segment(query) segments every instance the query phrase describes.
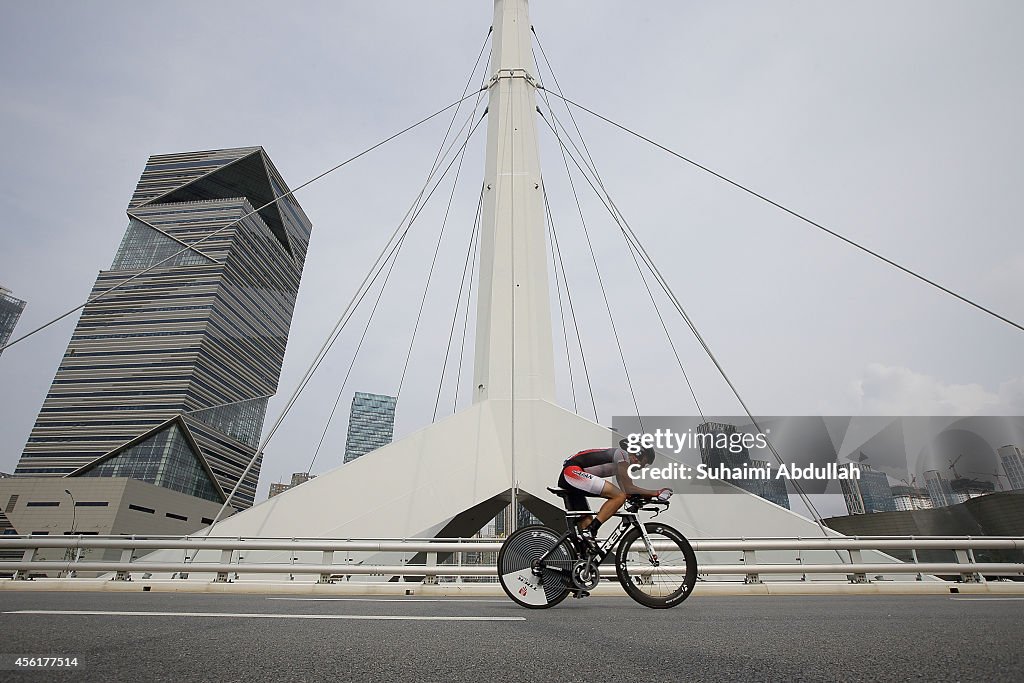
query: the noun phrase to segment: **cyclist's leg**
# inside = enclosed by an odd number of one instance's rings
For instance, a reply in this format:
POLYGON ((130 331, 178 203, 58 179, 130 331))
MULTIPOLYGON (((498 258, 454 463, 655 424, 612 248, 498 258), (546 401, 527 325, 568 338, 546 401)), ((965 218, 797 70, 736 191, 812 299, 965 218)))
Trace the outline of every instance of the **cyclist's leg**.
MULTIPOLYGON (((583 471, 577 466, 571 466, 563 469, 558 482, 559 487, 569 492, 566 502, 566 511, 585 511, 590 512, 590 507, 584 492, 590 493, 599 488, 603 481, 583 471)), ((592 521, 592 516, 588 515, 577 518, 576 523, 580 529, 585 528, 592 521)))
MULTIPOLYGON (((607 499, 600 508, 596 516, 597 519, 601 524, 611 518, 621 507, 626 502, 627 496, 619 488, 608 482, 604 482, 604 486, 600 492, 601 496, 607 499)), ((587 525, 589 527, 589 520, 587 525)))

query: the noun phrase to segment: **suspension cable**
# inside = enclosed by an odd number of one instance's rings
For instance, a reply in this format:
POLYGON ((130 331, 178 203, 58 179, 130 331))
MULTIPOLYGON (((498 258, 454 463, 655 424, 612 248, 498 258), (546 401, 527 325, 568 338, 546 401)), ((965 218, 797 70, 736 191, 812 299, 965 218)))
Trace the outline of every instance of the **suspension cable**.
POLYGON ((586 223, 580 200, 573 181, 566 153, 566 148, 559 135, 558 130, 548 124, 558 140, 567 176, 579 215, 582 228, 594 266, 603 300, 616 344, 628 387, 642 432, 643 429, 643 420, 628 369, 624 353, 612 312, 601 272, 586 223))
MULTIPOLYGON (((355 310, 383 269, 387 259, 381 261, 382 257, 396 250, 402 240, 389 247, 401 230, 403 239, 427 202, 437 189, 458 157, 461 148, 448 164, 424 201, 406 225, 404 218, 389 239, 382 253, 378 256, 356 294, 345 309, 328 338, 323 345, 271 429, 258 448, 216 516, 209 530, 217 523, 255 462, 274 435, 319 366, 347 324, 355 310)), ((481 119, 472 126, 474 131, 479 125, 481 119)), ((462 145, 468 144, 469 136, 462 145)), ((413 210, 411 206, 406 216, 413 210)))
MULTIPOLYGON (((310 473, 324 442, 365 339, 375 313, 377 309, 405 239, 403 235, 386 274, 364 327, 320 438, 306 472, 310 473)), ((433 174, 439 166, 443 157, 447 155, 445 146, 461 107, 461 102, 453 114, 433 160, 427 182, 414 201, 413 207, 417 206, 433 174)), ((491 34, 490 29, 475 61, 461 95, 466 95, 476 72, 481 57, 491 34)), ((476 104, 467 120, 456 135, 460 134, 474 118, 481 95, 478 90, 476 104)), ((464 156, 465 147, 461 152, 464 156)))
MULTIPOLYGON (((449 335, 447 343, 432 416, 432 422, 436 421, 447 365, 462 302, 462 293, 467 283, 467 274, 468 272, 470 290, 472 285, 472 272, 470 264, 471 256, 475 267, 475 249, 480 230, 484 185, 481 185, 475 216, 472 226, 458 292, 449 335)), ((461 351, 460 354, 459 376, 456 381, 455 385, 456 401, 457 399, 459 380, 461 376, 461 351)), ((468 322, 469 299, 472 293, 467 293, 467 307, 466 318, 468 322)), ((465 326, 463 332, 463 342, 465 337, 465 326)))
POLYGON ((595 422, 600 422, 596 401, 587 365, 579 327, 575 312, 568 280, 556 231, 554 227, 554 222, 546 192, 546 187, 542 184, 545 194, 544 199, 549 222, 549 230, 551 237, 553 252, 557 260, 562 273, 562 282, 565 288, 566 297, 580 353, 584 374, 594 413, 595 422))
POLYGON ((397 247, 390 258, 390 263, 374 302, 338 392, 331 411, 308 467, 306 473, 310 473, 324 442, 352 372, 375 313, 382 298, 394 266, 397 262, 400 251, 405 242, 406 233, 400 239, 397 247))
MULTIPOLYGON (((553 239, 550 250, 551 256, 552 268, 554 275, 559 314, 564 345, 566 353, 567 367, 574 413, 578 413, 578 408, 575 389, 569 343, 566 326, 562 296, 562 291, 554 248, 553 239)), ((549 237, 553 230, 553 223, 544 180, 542 175, 540 184, 544 187, 543 196, 546 216, 548 220, 549 237)))
POLYGON ((476 244, 472 248, 472 261, 470 265, 466 303, 463 319, 463 328, 459 346, 460 352, 453 401, 453 414, 457 408, 458 392, 461 381, 461 375, 467 335, 473 293, 474 275, 479 257, 481 241, 482 221, 482 209, 479 218, 480 222, 476 229, 476 244))
POLYGON ((466 99, 472 97, 477 93, 471 93, 392 135, 378 142, 355 155, 321 173, 270 201, 234 220, 206 236, 191 243, 177 252, 127 278, 35 329, 0 347, 0 352, 30 337, 102 298, 138 278, 223 232, 229 228, 288 197, 307 186, 404 134, 431 120, 442 113, 456 106, 466 99))
MULTIPOLYGON (((446 227, 467 149, 465 144, 462 149, 438 236, 433 253, 423 293, 419 305, 411 338, 396 393, 396 403, 400 398, 410 361, 426 301, 446 227)), ((474 117, 482 98, 482 92, 478 92, 478 96, 471 115, 474 117)), ((476 126, 467 133, 466 143, 476 128, 476 126)))
MULTIPOLYGON (((718 178, 750 195, 755 197, 849 245, 927 284, 936 289, 961 301, 1019 330, 1024 331, 1024 325, 1003 316, 965 296, 960 294, 909 268, 809 218, 804 215, 777 202, 671 149, 560 94, 549 90, 553 95, 601 120, 630 134, 701 170, 718 178)), ((544 89, 539 84, 537 88, 544 89)))
MULTIPOLYGON (((705 415, 673 339, 635 253, 635 249, 627 238, 626 244, 661 325, 696 408, 702 419, 706 421, 705 415)), ((571 134, 558 118, 551 107, 550 101, 545 97, 549 114, 557 126, 561 128, 566 137, 572 144, 579 158, 586 165, 583 154, 573 140, 571 134)), ((613 208, 618 212, 618 207, 614 205, 595 165, 587 167, 613 208)), ((583 137, 579 135, 581 143, 592 165, 594 163, 583 137)), ((577 126, 577 134, 579 130, 577 126)))
MULTIPOLYGON (((660 309, 649 286, 634 252, 632 247, 630 247, 630 255, 633 259, 633 263, 637 266, 637 271, 640 275, 640 279, 645 289, 659 321, 671 348, 677 364, 692 398, 701 420, 705 420, 705 415, 700 407, 700 403, 694 390, 688 374, 683 366, 683 361, 681 357, 667 325, 660 309)), ((610 196, 597 169, 597 164, 590 153, 590 149, 587 145, 587 141, 584 137, 579 125, 572 115, 572 111, 567 104, 563 103, 565 110, 568 115, 576 134, 580 138, 580 142, 583 146, 584 153, 580 153, 580 148, 572 138, 572 135, 558 119, 552 106, 547 90, 541 90, 545 102, 548 106, 548 111, 557 126, 561 128, 564 133, 566 138, 571 142, 573 147, 582 160, 585 152, 587 161, 584 162, 593 174, 598 184, 610 200, 610 196)), ((548 68, 548 73, 550 73, 556 88, 561 92, 561 86, 558 82, 558 78, 551 66, 551 61, 550 61, 539 36, 535 30, 534 35, 537 40, 537 44, 541 49, 541 53, 548 68)), ((541 66, 537 59, 536 52, 533 59, 537 66, 538 74, 541 70, 541 66)), ((629 246, 629 240, 625 241, 629 246)), ((531 32, 533 27, 530 27, 531 32)))
MULTIPOLYGON (((581 163, 568 150, 561 138, 555 134, 558 141, 588 182, 603 205, 615 221, 626 238, 665 293, 671 303, 687 325, 696 339, 717 369, 744 411, 754 428, 761 434, 765 434, 735 386, 677 298, 646 250, 609 196, 606 202, 596 184, 585 172, 581 163)), ((826 529, 823 525, 820 514, 797 481, 790 481, 801 500, 812 514, 814 520, 823 533, 827 535, 826 529)), ((786 464, 771 441, 765 436, 766 443, 773 455, 780 464, 786 464)), ((548 125, 554 131, 552 124, 548 121, 548 125)))

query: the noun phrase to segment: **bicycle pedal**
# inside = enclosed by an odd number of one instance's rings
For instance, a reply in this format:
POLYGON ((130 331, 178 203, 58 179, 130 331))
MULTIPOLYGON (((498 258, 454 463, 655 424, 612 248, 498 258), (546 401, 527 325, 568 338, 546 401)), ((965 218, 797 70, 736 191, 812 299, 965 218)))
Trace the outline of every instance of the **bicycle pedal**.
POLYGON ((576 592, 575 598, 580 599, 591 596, 589 595, 591 594, 587 591, 581 590, 576 592))

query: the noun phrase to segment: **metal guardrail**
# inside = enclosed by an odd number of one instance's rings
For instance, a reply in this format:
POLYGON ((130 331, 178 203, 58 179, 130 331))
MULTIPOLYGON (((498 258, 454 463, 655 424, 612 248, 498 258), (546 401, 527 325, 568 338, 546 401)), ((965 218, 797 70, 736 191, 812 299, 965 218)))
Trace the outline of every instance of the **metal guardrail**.
MULTIPOLYGON (((59 576, 74 577, 78 572, 114 573, 114 580, 131 580, 131 573, 170 573, 181 579, 191 574, 215 574, 214 582, 229 582, 229 576, 278 574, 318 576, 320 582, 329 583, 340 577, 368 575, 414 577, 433 584, 439 576, 466 577, 495 577, 498 569, 492 564, 462 564, 466 553, 498 553, 502 540, 460 539, 310 539, 199 537, 74 536, 54 537, 30 536, 0 536, 0 556, 22 549, 22 558, 0 561, 0 571, 9 570, 15 580, 28 578, 34 573, 57 572, 59 576), (335 563, 335 553, 411 553, 423 556, 424 564, 389 564, 335 563), (185 550, 182 562, 141 561, 134 558, 137 551, 151 552, 159 550, 185 550), (242 552, 273 551, 288 552, 288 563, 268 561, 242 563, 242 552), (92 549, 120 552, 120 560, 83 560, 82 552, 92 549), (295 552, 321 552, 322 562, 295 564, 295 552), (195 562, 200 551, 220 551, 220 562, 195 562), (48 549, 65 549, 64 560, 42 559, 37 554, 48 549), (459 565, 438 564, 438 555, 455 555, 459 565)), ((1024 576, 1024 562, 979 562, 975 550, 1024 551, 1024 537, 910 537, 752 538, 708 538, 691 540, 697 553, 742 552, 740 563, 715 563, 700 557, 699 573, 708 576, 743 575, 745 583, 762 583, 761 575, 843 575, 853 583, 870 583, 869 575, 915 575, 919 581, 926 575, 951 575, 967 582, 983 582, 987 576, 1024 576), (911 562, 863 562, 861 551, 883 551, 910 550, 911 562), (955 562, 918 562, 918 550, 955 552, 955 562), (840 562, 803 563, 802 551, 835 551, 840 562), (796 551, 793 562, 758 562, 757 552, 796 551)), ((649 568, 646 573, 670 573, 676 567, 649 568)), ((604 565, 602 575, 614 575, 614 566, 604 565)))

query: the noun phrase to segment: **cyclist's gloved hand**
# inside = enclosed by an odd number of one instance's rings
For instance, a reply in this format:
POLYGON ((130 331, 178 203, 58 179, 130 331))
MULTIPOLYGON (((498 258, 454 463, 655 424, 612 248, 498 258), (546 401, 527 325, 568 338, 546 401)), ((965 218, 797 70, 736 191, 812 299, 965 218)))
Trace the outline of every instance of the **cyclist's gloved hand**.
POLYGON ((668 488, 662 488, 657 495, 657 499, 661 501, 668 501, 670 497, 671 497, 673 493, 672 489, 668 488))

